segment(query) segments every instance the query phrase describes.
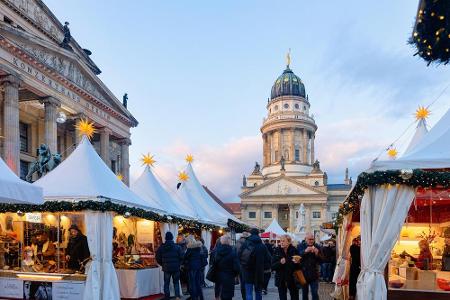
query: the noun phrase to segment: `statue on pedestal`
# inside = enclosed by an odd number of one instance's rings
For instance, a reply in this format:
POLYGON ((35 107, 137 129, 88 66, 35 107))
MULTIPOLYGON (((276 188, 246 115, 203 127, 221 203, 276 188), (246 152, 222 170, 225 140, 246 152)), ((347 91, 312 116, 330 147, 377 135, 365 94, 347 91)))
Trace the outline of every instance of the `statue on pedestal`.
POLYGON ((281 168, 280 170, 283 171, 285 171, 285 159, 283 155, 280 160, 281 168))
POLYGON ((127 108, 128 96, 128 95, 126 92, 123 96, 123 105, 126 109, 127 108))
POLYGON ((41 144, 36 152, 37 157, 36 161, 31 164, 28 173, 26 177, 26 181, 32 182, 32 177, 34 173, 37 173, 39 179, 40 178, 55 168, 59 165, 62 159, 60 153, 52 154, 47 145, 41 144))
POLYGON ((64 26, 63 28, 64 38, 62 42, 61 41, 60 46, 68 50, 73 51, 72 47, 68 44, 71 42, 71 35, 69 27, 68 28, 69 22, 66 21, 64 26))

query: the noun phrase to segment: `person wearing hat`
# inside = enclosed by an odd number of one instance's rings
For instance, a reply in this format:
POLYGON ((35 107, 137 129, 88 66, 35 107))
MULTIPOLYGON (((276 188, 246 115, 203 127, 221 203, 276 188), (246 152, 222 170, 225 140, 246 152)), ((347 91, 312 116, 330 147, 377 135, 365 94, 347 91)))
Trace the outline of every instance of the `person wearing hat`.
POLYGON ((176 299, 179 300, 180 298, 180 270, 181 264, 183 260, 184 253, 182 249, 179 245, 175 244, 173 240, 173 235, 170 231, 165 233, 165 242, 157 249, 156 254, 156 259, 157 263, 161 266, 164 273, 164 289, 165 299, 170 299, 170 291, 169 287, 170 283, 170 279, 172 278, 175 294, 176 299))
POLYGON ((90 257, 90 253, 86 236, 82 234, 80 230, 77 226, 73 224, 69 227, 70 237, 69 242, 66 251, 66 259, 68 268, 74 270, 79 271, 82 264, 84 264, 85 260, 90 257))

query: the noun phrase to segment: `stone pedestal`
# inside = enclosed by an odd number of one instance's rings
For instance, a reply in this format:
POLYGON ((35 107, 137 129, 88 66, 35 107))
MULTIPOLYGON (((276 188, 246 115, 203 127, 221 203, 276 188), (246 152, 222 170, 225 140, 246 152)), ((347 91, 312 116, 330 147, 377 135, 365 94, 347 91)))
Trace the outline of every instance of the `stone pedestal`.
POLYGON ((48 97, 41 100, 40 102, 44 104, 45 108, 45 115, 44 124, 45 131, 44 135, 45 143, 49 148, 52 153, 57 153, 57 124, 56 120, 57 116, 57 110, 61 105, 59 100, 53 97, 48 97))
POLYGON ((3 153, 3 157, 8 166, 19 176, 20 170, 20 143, 19 120, 19 88, 20 80, 16 77, 12 75, 9 75, 1 78, 1 82, 4 88, 4 106, 3 113, 4 111, 3 123, 2 125, 4 134, 3 153))
POLYGON ((121 147, 121 173, 123 177, 123 182, 127 185, 129 185, 129 171, 130 167, 129 162, 129 146, 131 145, 131 141, 129 138, 125 138, 125 139, 118 140, 121 147))
POLYGON ((112 132, 110 129, 105 127, 106 128, 101 129, 100 132, 100 155, 103 160, 108 167, 110 168, 111 163, 110 158, 110 136, 112 132))

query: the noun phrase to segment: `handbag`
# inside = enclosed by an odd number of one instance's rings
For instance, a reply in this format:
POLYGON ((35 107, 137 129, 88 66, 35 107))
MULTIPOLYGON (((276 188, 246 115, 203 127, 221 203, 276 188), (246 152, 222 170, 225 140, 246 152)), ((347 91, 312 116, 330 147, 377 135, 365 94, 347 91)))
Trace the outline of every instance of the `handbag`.
POLYGON ((215 283, 216 281, 216 276, 217 274, 216 269, 213 263, 209 268, 206 275, 206 279, 210 281, 215 283))
POLYGON ((302 286, 302 287, 307 285, 307 283, 304 275, 302 271, 303 270, 295 270, 293 274, 294 276, 295 281, 302 286))

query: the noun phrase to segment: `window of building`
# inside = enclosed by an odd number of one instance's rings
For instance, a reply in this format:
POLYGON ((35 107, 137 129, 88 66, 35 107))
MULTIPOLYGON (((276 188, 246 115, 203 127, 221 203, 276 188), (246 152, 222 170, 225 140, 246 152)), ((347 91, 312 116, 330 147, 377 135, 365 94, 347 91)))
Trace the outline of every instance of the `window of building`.
POLYGON ((321 212, 319 211, 316 211, 312 212, 312 218, 316 219, 320 219, 321 217, 321 212))
POLYGON ((20 142, 20 151, 23 152, 29 152, 29 125, 25 123, 20 122, 19 124, 20 142))
POLYGON ((267 219, 272 219, 272 212, 264 212, 264 218, 267 219))
POLYGON ((20 178, 23 180, 25 180, 28 173, 29 167, 29 162, 28 162, 21 160, 20 161, 20 178))
POLYGON ((297 210, 296 212, 296 219, 300 218, 299 217, 299 214, 297 210))
POLYGON ((288 109, 289 108, 289 104, 287 103, 285 103, 284 106, 285 109, 288 109))
POLYGON ((296 104, 294 105, 295 109, 299 109, 299 104, 296 104))
POLYGON ((116 162, 115 160, 111 160, 111 169, 114 174, 116 174, 117 168, 116 162))
POLYGON ((248 212, 248 218, 251 219, 255 219, 256 217, 256 212, 252 211, 250 212, 248 212))
POLYGON ((319 186, 320 182, 319 184, 319 181, 315 181, 315 186, 319 186))
POLYGON ((338 212, 333 212, 331 215, 331 216, 333 220, 337 218, 338 212))
POLYGON ((300 161, 300 153, 299 149, 295 149, 295 161, 300 161))
POLYGON ((275 111, 279 110, 278 109, 278 105, 275 105, 274 108, 275 111))

